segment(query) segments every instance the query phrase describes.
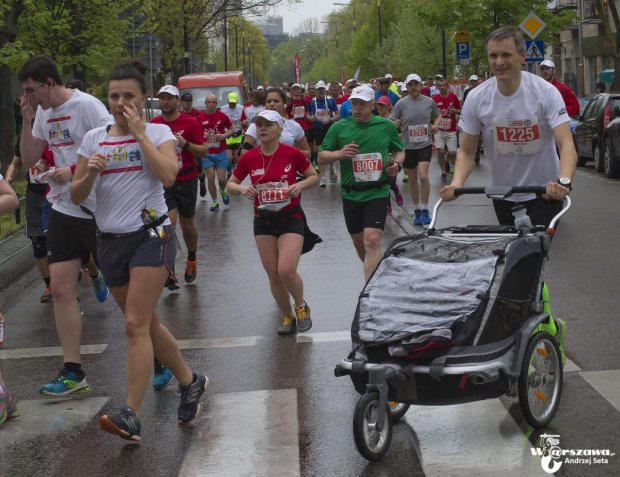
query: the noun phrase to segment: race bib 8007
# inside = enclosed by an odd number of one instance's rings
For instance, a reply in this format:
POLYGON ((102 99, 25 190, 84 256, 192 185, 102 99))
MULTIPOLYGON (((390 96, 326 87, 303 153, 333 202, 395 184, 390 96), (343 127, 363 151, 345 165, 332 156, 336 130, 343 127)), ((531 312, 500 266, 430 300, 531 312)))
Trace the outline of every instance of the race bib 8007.
POLYGON ((383 166, 382 157, 380 153, 367 153, 365 154, 359 154, 352 158, 352 164, 354 177, 357 182, 373 182, 378 181, 381 177, 383 166))
POLYGON ((506 155, 533 155, 540 151, 542 144, 539 126, 537 118, 523 119, 510 119, 496 118, 493 123, 493 130, 496 149, 498 153, 506 155))

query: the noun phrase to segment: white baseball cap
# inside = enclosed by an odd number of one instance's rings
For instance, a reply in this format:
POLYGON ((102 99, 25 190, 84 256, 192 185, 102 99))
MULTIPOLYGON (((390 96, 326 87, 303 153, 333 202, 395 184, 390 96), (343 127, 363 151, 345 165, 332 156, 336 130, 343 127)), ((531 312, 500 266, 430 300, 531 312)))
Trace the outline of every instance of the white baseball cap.
POLYGON ((385 74, 384 78, 387 78, 392 79, 393 77, 390 73, 386 73, 388 74, 385 74))
POLYGON ((349 100, 356 99, 360 99, 367 102, 374 100, 375 96, 375 92, 372 87, 365 85, 354 88, 350 96, 349 100))
POLYGON ((408 85, 411 81, 415 81, 419 83, 423 82, 422 81, 421 77, 417 74, 413 74, 413 73, 407 76, 405 81, 405 85, 408 85))
POLYGON ((400 90, 403 91, 407 91, 407 87, 406 83, 402 82, 400 85, 400 90))
POLYGON ((480 78, 476 75, 471 75, 469 79, 471 81, 478 81, 479 79, 480 78))
POLYGON ((545 60, 541 62, 540 66, 541 68, 544 67, 554 68, 555 70, 555 65, 553 61, 549 60, 545 60))
POLYGON ((173 96, 179 97, 179 92, 178 88, 172 85, 163 85, 158 92, 157 96, 158 96, 163 93, 165 93, 169 94, 173 96))
POLYGON ((263 91, 264 89, 264 87, 262 85, 258 85, 256 88, 257 91, 263 91))
POLYGON ((285 121, 282 117, 277 111, 269 110, 265 110, 252 117, 251 123, 256 123, 260 117, 268 121, 277 123, 280 127, 284 127, 285 121))
POLYGON ((299 83, 294 83, 293 85, 292 83, 291 89, 293 88, 297 88, 296 87, 301 89, 302 87, 303 86, 299 83))
POLYGON ((315 86, 316 89, 320 89, 321 88, 326 89, 326 85, 324 81, 321 80, 317 82, 315 86))

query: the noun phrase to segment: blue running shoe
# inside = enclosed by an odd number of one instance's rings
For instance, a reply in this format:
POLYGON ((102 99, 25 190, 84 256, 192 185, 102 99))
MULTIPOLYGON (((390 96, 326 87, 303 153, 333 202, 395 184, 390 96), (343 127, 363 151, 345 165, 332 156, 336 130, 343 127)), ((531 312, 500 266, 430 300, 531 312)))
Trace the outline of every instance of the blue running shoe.
POLYGON ((230 199, 229 194, 225 191, 221 191, 222 200, 225 205, 227 205, 230 203, 230 199))
POLYGON ((160 361, 156 360, 154 367, 154 374, 152 378, 153 390, 157 391, 165 389, 172 381, 174 376, 170 370, 166 367, 160 361))
POLYGON ((49 383, 44 385, 39 389, 39 393, 48 397, 56 397, 67 396, 76 393, 85 393, 91 391, 85 377, 81 379, 73 372, 68 372, 62 368, 57 377, 49 383))
POLYGON ((219 211, 219 202, 217 201, 213 201, 212 205, 210 206, 209 210, 215 212, 215 211, 219 211))
POLYGON ((421 211, 421 219, 422 225, 429 225, 431 222, 431 218, 428 209, 425 209, 421 211))
POLYGON ((417 209, 414 212, 413 225, 415 226, 419 226, 423 225, 422 220, 422 211, 417 209))
POLYGON ((104 302, 108 298, 109 292, 108 288, 106 284, 103 276, 99 270, 98 276, 91 278, 91 282, 93 286, 97 300, 100 302, 104 302))

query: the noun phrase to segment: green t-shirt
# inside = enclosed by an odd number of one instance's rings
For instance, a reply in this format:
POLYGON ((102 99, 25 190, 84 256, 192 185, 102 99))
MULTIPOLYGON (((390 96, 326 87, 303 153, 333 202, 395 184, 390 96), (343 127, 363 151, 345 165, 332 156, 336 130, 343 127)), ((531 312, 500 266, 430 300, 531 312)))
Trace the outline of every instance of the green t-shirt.
MULTIPOLYGON (((359 147, 359 154, 379 153, 382 161, 382 171, 379 180, 386 183, 382 186, 359 191, 346 190, 346 187, 341 187, 341 194, 343 198, 354 202, 365 202, 373 199, 389 197, 389 186, 384 168, 390 151, 399 151, 403 150, 402 140, 393 122, 388 119, 374 115, 368 123, 359 123, 352 117, 339 121, 331 125, 321 145, 320 150, 334 151, 342 149, 346 145, 355 142, 359 147)), ((353 169, 352 159, 348 158, 340 160, 341 180, 342 186, 357 184, 372 184, 372 182, 360 182, 355 179, 353 169)))

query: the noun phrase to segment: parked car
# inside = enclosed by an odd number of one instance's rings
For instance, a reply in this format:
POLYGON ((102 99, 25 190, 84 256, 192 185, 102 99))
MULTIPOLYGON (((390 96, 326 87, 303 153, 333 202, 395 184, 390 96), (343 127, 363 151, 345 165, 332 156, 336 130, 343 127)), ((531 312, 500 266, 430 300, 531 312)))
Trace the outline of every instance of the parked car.
POLYGON ((603 160, 603 171, 608 178, 615 179, 620 177, 620 107, 616 106, 618 109, 616 116, 606 127, 603 134, 603 149, 604 153, 603 160))
POLYGON ((577 165, 581 167, 585 165, 587 161, 593 160, 595 169, 600 172, 604 167, 604 150, 603 137, 604 131, 607 126, 616 116, 620 115, 620 94, 612 93, 601 93, 594 96, 587 105, 573 133, 573 137, 578 157, 577 165))
POLYGON ((569 125, 571 133, 572 134, 580 120, 579 118, 583 115, 584 111, 590 100, 589 98, 585 97, 578 97, 579 107, 579 116, 575 118, 570 118, 569 125))

